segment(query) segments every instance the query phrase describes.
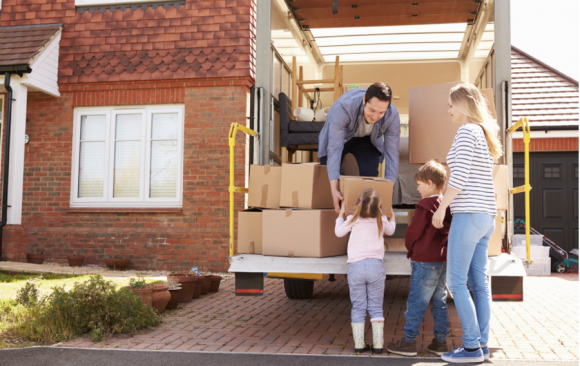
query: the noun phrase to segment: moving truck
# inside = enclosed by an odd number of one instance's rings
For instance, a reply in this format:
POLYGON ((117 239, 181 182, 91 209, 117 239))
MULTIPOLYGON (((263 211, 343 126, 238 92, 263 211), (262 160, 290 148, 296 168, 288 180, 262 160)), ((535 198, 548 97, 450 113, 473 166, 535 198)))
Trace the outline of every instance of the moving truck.
MULTIPOLYGON (((258 0, 256 9, 257 25, 255 42, 250 45, 256 48, 255 73, 256 84, 252 92, 251 110, 246 127, 256 132, 257 136, 248 138, 246 149, 247 176, 255 165, 272 172, 286 162, 311 163, 318 161, 316 139, 307 144, 310 125, 303 125, 304 131, 295 131, 307 137, 302 142, 288 143, 288 116, 297 106, 319 110, 329 107, 344 92, 353 88, 365 88, 377 80, 388 84, 393 91, 392 103, 398 108, 401 121, 401 137, 399 178, 394 184, 393 204, 396 209, 397 232, 387 240, 384 263, 387 276, 410 275, 411 267, 401 244, 417 198, 409 187, 414 171, 429 158, 435 158, 443 162, 453 139, 454 132, 440 135, 433 122, 450 123, 446 114, 448 89, 457 82, 471 82, 483 90, 489 106, 499 123, 504 154, 497 163, 498 210, 495 252, 489 258, 493 299, 501 301, 523 301, 524 261, 512 255, 501 252, 501 244, 510 249, 513 232, 513 199, 508 192, 512 185, 512 140, 507 130, 511 125, 511 55, 509 2, 458 0, 451 2, 412 1, 338 0, 258 0), (426 136, 437 142, 430 150, 424 150, 426 136)), ((244 251, 238 243, 238 252, 231 256, 229 271, 236 274, 236 295, 251 296, 264 294, 264 275, 283 279, 288 298, 305 299, 311 298, 315 280, 321 280, 326 273, 332 281, 335 274, 347 274, 346 255, 336 256, 303 256, 293 255, 292 249, 271 255, 262 255, 256 240, 251 240, 244 251)), ((268 221, 252 220, 252 215, 261 215, 260 210, 250 209, 240 216, 238 237, 261 233, 268 221)), ((300 218, 297 213, 292 220, 326 220, 327 214, 300 218)))

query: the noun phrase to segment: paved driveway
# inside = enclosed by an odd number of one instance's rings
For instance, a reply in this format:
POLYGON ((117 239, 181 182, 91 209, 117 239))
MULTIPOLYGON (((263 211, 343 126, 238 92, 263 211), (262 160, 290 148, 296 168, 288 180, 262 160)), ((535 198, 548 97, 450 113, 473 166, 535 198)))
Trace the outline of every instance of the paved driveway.
MULTIPOLYGON (((282 280, 265 279, 265 297, 235 297, 234 292, 234 280, 223 282, 219 293, 201 297, 168 314, 161 326, 150 331, 130 337, 115 337, 101 343, 96 343, 86 339, 60 344, 65 347, 166 350, 181 351, 279 353, 353 355, 350 321, 350 305, 347 283, 343 276, 337 276, 336 282, 322 281, 315 283, 313 300, 289 300, 285 295, 282 280)), ((555 274, 547 277, 526 277, 525 282, 525 302, 494 302, 492 309, 492 332, 489 344, 494 359, 527 359, 578 360, 578 275, 568 274, 555 274)), ((410 284, 408 278, 397 278, 387 282, 384 307, 386 321, 385 328, 385 342, 402 337, 405 319, 406 299, 410 284)), ((419 356, 432 357, 425 349, 432 339, 433 320, 428 309, 418 341, 419 356)), ((461 345, 462 330, 453 302, 449 301, 451 333, 448 339, 448 347, 461 345)), ((372 343, 372 333, 367 319, 367 341, 372 343)), ((375 357, 393 357, 386 353, 375 357)))

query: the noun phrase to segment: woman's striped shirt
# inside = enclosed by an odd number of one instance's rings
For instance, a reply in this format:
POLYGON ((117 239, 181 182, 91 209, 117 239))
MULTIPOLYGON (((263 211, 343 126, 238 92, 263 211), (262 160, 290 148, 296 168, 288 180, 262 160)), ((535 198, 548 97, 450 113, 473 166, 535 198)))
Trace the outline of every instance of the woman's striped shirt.
POLYGON ((472 123, 465 123, 459 128, 447 157, 447 163, 451 171, 448 185, 460 191, 449 207, 452 214, 463 212, 476 213, 487 213, 493 216, 497 216, 497 211, 492 174, 493 162, 482 127, 472 123))

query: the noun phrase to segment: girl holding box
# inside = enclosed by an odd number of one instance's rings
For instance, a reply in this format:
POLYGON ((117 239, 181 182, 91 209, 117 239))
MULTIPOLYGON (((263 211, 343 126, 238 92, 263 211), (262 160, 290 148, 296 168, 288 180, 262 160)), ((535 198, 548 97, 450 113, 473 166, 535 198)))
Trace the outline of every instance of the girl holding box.
POLYGON ((381 197, 373 188, 367 188, 360 194, 354 215, 347 217, 345 222, 345 206, 342 201, 340 214, 336 221, 335 231, 336 237, 342 237, 351 232, 348 244, 348 261, 349 265, 348 276, 349 289, 352 306, 351 316, 352 320, 353 337, 355 342, 355 354, 366 351, 371 348, 364 340, 364 328, 367 309, 370 315, 373 333, 373 343, 372 352, 382 354, 384 346, 384 328, 383 305, 385 281, 385 269, 383 264, 384 252, 384 235, 392 235, 395 230, 395 217, 391 206, 389 208, 390 220, 381 212, 381 197))

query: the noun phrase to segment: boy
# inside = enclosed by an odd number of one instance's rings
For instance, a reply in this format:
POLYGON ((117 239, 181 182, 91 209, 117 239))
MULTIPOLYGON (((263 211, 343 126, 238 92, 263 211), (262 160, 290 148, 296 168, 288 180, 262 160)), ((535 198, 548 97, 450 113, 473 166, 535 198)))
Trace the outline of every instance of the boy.
POLYGON ((407 258, 411 259, 412 274, 411 279, 411 287, 407 302, 406 323, 404 330, 405 337, 396 342, 390 343, 387 348, 389 352, 405 356, 417 356, 415 339, 419 336, 419 329, 425 312, 430 302, 432 306, 431 310, 434 320, 434 338, 427 348, 429 352, 439 355, 448 352, 446 341, 446 336, 449 332, 448 310, 446 304, 447 295, 446 286, 446 262, 448 237, 451 220, 451 214, 448 208, 442 229, 436 229, 432 224, 432 216, 439 206, 443 197, 442 195, 446 180, 446 171, 442 164, 430 160, 415 173, 414 180, 419 185, 417 189, 421 195, 421 201, 417 204, 414 216, 406 231, 405 238, 405 244, 408 251, 407 258))

